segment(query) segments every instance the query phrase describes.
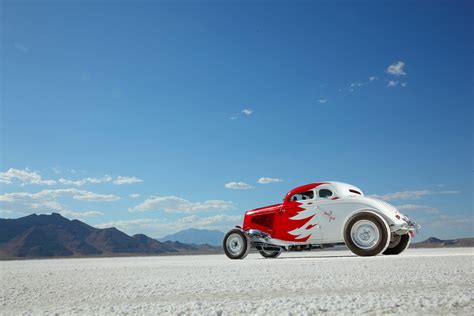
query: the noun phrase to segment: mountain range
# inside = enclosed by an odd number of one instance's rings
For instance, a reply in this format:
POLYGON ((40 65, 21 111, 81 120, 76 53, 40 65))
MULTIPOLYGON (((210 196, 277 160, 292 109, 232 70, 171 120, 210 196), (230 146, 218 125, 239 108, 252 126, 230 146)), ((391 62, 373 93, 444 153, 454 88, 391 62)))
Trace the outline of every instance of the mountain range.
POLYGON ((157 240, 164 241, 177 241, 182 243, 191 244, 206 244, 214 246, 221 246, 224 238, 224 233, 220 231, 216 230, 209 230, 201 229, 189 228, 170 235, 168 235, 157 240))
POLYGON ((432 248, 453 247, 474 247, 474 238, 462 238, 450 240, 442 240, 434 237, 430 237, 424 241, 416 243, 411 244, 409 248, 432 248))
POLYGON ((219 248, 206 245, 190 245, 175 241, 169 241, 161 242, 142 234, 130 236, 114 227, 110 228, 100 229, 90 226, 78 220, 70 220, 56 213, 49 215, 40 215, 34 214, 16 219, 0 219, 0 258, 35 257, 93 256, 167 254, 218 252, 219 248))

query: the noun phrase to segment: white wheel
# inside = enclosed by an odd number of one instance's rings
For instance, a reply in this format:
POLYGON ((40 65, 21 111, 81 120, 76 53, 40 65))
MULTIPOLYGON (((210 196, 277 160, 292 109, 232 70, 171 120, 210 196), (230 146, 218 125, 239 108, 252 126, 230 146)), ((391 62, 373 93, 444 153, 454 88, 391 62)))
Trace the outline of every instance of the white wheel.
POLYGON ((351 239, 359 248, 364 249, 370 249, 379 242, 380 238, 380 233, 379 229, 375 223, 371 221, 367 220, 359 220, 352 225, 351 232, 351 239))
POLYGON ((248 238, 246 234, 242 230, 238 229, 233 229, 228 232, 224 238, 223 242, 223 246, 225 254, 231 259, 242 259, 246 257, 249 251, 250 247, 250 243, 248 238))
POLYGON ((244 246, 244 242, 243 238, 239 234, 233 233, 228 238, 226 242, 226 247, 229 252, 233 255, 237 255, 242 252, 242 250, 244 246))

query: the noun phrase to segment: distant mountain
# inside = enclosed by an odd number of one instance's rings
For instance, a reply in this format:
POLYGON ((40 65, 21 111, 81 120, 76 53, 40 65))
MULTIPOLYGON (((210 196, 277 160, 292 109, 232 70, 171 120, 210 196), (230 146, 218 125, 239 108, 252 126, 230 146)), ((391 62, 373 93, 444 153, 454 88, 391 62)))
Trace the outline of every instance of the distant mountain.
POLYGON ((0 258, 33 257, 76 256, 127 254, 156 254, 217 252, 219 248, 191 245, 173 241, 161 242, 142 234, 130 236, 115 228, 97 229, 78 220, 70 220, 56 213, 49 215, 38 215, 34 214, 16 219, 0 219, 0 258))
POLYGON ((424 241, 416 243, 411 244, 409 248, 431 248, 452 247, 474 247, 474 238, 462 238, 450 240, 442 240, 434 237, 430 237, 424 241))
POLYGON ((161 241, 177 241, 188 244, 195 244, 197 245, 202 244, 206 244, 214 246, 221 246, 224 237, 224 233, 220 231, 216 230, 210 230, 190 228, 191 229, 186 229, 159 239, 161 241))

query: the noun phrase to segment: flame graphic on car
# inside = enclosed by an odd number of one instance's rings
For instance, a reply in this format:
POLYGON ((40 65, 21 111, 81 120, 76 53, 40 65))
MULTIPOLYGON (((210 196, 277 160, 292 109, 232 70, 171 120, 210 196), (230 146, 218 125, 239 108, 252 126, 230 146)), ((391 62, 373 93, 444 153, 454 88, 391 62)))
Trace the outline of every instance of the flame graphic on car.
POLYGON ((316 212, 317 214, 317 208, 313 205, 307 205, 301 204, 299 207, 303 210, 299 212, 299 213, 288 219, 291 220, 296 221, 306 220, 303 225, 299 227, 288 232, 291 235, 295 236, 295 241, 305 241, 310 238, 314 231, 318 226, 316 212))

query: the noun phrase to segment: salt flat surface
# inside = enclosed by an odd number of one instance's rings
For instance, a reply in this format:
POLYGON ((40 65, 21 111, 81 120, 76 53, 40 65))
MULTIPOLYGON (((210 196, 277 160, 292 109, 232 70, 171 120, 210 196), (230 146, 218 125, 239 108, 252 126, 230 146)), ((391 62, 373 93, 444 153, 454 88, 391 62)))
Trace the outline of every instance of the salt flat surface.
POLYGON ((473 299, 474 277, 474 248, 446 249, 410 249, 400 256, 357 257, 348 251, 319 251, 283 254, 279 259, 262 259, 259 254, 251 254, 244 260, 232 261, 221 255, 76 259, 66 259, 11 261, 0 262, 0 311, 1 315, 24 314, 197 314, 300 314, 343 313, 398 314, 406 312, 413 314, 474 314, 473 299))

